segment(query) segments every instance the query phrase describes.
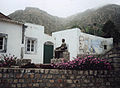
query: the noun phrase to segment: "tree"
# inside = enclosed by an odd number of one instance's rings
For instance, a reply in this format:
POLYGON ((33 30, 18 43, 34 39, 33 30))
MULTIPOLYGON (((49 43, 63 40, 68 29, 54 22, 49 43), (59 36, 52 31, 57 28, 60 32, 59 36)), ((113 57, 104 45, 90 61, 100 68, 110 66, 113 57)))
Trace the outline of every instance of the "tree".
POLYGON ((103 35, 103 31, 100 29, 102 29, 102 25, 100 24, 95 23, 91 25, 89 24, 88 26, 84 27, 85 33, 86 33, 98 36, 102 36, 103 35))
POLYGON ((120 34, 118 30, 116 28, 115 24, 110 20, 108 20, 103 26, 102 30, 104 33, 104 35, 103 36, 107 38, 108 38, 112 37, 113 39, 113 43, 118 45, 118 44, 120 40, 120 34))
POLYGON ((104 34, 103 36, 107 38, 108 38, 112 37, 115 27, 114 23, 110 20, 108 20, 103 26, 102 32, 103 30, 104 34))

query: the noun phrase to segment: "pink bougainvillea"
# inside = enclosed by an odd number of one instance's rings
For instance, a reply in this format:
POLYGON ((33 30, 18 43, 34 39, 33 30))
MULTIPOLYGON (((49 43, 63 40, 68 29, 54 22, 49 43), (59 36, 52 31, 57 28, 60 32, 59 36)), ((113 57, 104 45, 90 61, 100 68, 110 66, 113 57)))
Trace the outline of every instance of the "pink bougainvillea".
POLYGON ((110 62, 107 61, 107 59, 104 59, 96 58, 92 56, 87 56, 85 57, 80 57, 74 58, 74 60, 64 63, 63 62, 61 63, 55 64, 51 64, 51 68, 58 69, 64 69, 79 70, 108 70, 112 69, 112 67, 110 63, 110 62))
POLYGON ((16 65, 16 60, 18 58, 13 55, 12 56, 10 55, 2 55, 0 58, 0 67, 10 67, 12 65, 16 65))

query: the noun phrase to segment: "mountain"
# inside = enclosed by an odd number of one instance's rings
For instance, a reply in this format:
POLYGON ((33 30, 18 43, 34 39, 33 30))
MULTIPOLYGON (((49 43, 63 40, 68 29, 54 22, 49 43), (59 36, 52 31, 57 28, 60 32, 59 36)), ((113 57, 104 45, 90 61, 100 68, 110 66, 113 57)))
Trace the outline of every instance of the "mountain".
POLYGON ((71 28, 75 26, 78 26, 82 28, 86 28, 88 26, 93 26, 94 22, 95 23, 97 28, 100 29, 105 22, 109 20, 110 20, 115 23, 116 26, 119 31, 120 29, 120 5, 111 4, 109 5, 108 5, 101 7, 97 9, 89 9, 84 12, 75 14, 75 15, 70 16, 66 18, 62 18, 55 16, 53 16, 44 11, 41 10, 37 8, 28 7, 24 10, 18 10, 13 13, 12 12, 9 16, 10 18, 18 21, 27 22, 38 24, 45 26, 45 33, 51 34, 50 33, 55 31, 64 30, 68 28, 71 28))
POLYGON ((30 7, 26 7, 25 10, 18 10, 8 16, 11 18, 11 19, 22 22, 27 22, 37 24, 43 25, 45 28, 45 33, 46 33, 50 34, 51 32, 60 30, 60 29, 63 25, 64 22, 62 21, 65 19, 61 18, 58 17, 54 16, 53 16, 44 11, 41 10, 37 8, 30 7))
POLYGON ((68 26, 69 26, 74 23, 75 24, 81 25, 82 26, 93 25, 94 23, 101 24, 101 25, 105 23, 106 23, 106 21, 110 20, 115 23, 115 24, 119 29, 120 25, 120 19, 119 21, 120 17, 120 6, 119 5, 111 4, 109 5, 107 5, 97 9, 91 9, 84 12, 83 13, 79 13, 75 15, 71 16, 67 18, 69 21, 67 25, 68 26))

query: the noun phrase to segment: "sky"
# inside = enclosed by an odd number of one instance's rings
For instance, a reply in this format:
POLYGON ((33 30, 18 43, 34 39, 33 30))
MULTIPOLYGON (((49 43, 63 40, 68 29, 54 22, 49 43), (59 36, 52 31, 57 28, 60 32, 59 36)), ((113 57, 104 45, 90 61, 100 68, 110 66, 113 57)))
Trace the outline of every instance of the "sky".
POLYGON ((120 5, 120 0, 1 0, 0 3, 0 12, 1 12, 6 15, 7 15, 17 10, 24 10, 26 6, 27 7, 36 7, 47 12, 48 13, 55 16, 61 17, 65 17, 70 16, 77 13, 82 12, 88 9, 95 8, 97 8, 104 5, 109 4, 116 4, 120 5))

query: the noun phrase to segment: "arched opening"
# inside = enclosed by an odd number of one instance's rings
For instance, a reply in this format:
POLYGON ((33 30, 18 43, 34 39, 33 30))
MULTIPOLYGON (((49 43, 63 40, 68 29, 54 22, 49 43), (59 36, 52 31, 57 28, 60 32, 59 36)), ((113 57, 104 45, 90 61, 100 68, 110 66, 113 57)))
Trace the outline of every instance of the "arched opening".
POLYGON ((44 43, 44 58, 43 62, 44 64, 48 64, 51 63, 51 59, 53 58, 54 44, 52 42, 48 41, 44 43))

